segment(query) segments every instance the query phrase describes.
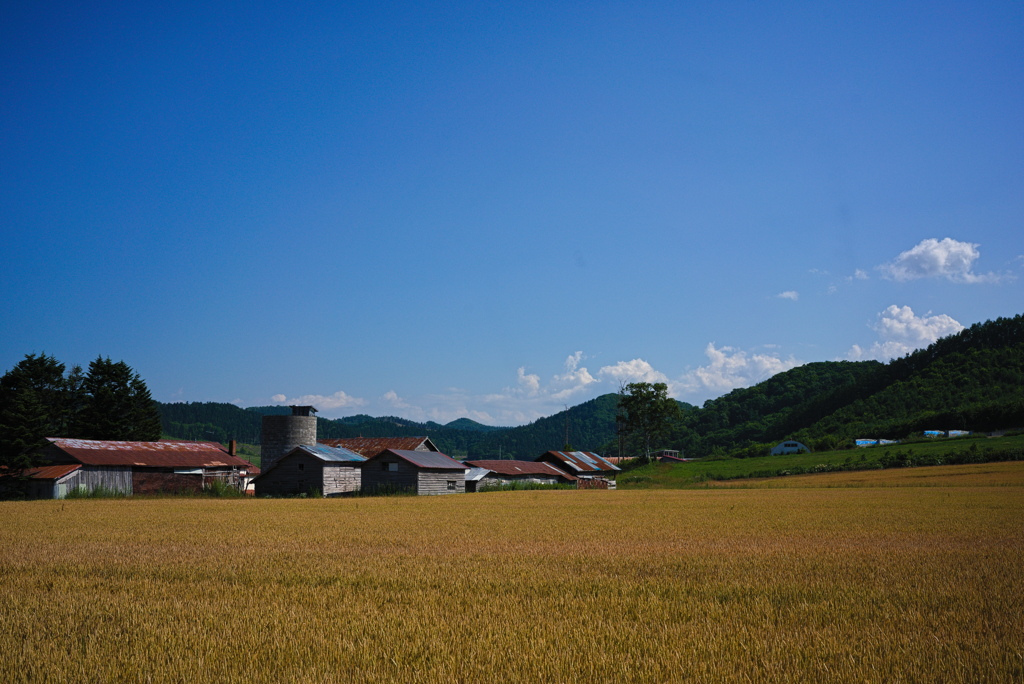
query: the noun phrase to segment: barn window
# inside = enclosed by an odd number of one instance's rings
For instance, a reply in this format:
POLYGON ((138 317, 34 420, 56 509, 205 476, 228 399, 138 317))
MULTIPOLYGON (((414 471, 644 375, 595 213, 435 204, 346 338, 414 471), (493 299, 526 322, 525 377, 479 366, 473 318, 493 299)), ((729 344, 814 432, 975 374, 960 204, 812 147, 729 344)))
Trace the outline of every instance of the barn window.
POLYGON ((398 462, 382 462, 382 470, 386 471, 397 472, 398 468, 398 462))
POLYGON ((448 491, 456 491, 457 488, 456 481, 447 481, 447 487, 448 491))
POLYGON ((299 463, 298 466, 298 470, 303 471, 304 469, 304 463, 299 463))

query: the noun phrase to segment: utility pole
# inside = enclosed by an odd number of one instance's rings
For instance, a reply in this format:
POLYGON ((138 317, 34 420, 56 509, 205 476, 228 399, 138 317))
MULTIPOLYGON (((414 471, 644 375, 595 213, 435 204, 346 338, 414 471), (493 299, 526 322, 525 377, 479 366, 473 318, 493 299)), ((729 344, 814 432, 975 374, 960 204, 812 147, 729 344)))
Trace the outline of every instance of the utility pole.
POLYGON ((565 436, 563 444, 566 448, 570 445, 569 438, 569 407, 566 405, 564 405, 565 409, 565 436))

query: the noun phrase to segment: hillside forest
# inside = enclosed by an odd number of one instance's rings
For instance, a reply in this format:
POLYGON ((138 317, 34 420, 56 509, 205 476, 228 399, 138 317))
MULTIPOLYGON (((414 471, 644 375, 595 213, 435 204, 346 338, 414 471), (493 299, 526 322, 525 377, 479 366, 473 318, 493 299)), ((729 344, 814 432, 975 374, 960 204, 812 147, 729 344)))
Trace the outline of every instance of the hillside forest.
MULTIPOLYGON (((716 454, 742 457, 764 455, 771 446, 784 439, 796 439, 816 450, 850 447, 857 438, 901 439, 926 430, 959 430, 986 431, 1024 426, 1024 315, 977 324, 887 364, 876 361, 839 361, 810 363, 779 374, 752 387, 736 389, 699 407, 679 402, 680 411, 656 448, 675 449, 692 458, 716 454)), ((513 458, 530 459, 547 450, 567 447, 626 457, 639 455, 640 447, 635 438, 618 434, 619 394, 607 394, 520 427, 505 428, 486 426, 464 418, 443 425, 433 422, 420 423, 397 417, 352 416, 339 419, 318 418, 318 438, 428 435, 441 451, 458 458, 513 458)), ((165 434, 170 437, 224 442, 230 438, 257 445, 262 414, 290 412, 287 407, 254 407, 246 409, 223 403, 158 404, 165 434)))

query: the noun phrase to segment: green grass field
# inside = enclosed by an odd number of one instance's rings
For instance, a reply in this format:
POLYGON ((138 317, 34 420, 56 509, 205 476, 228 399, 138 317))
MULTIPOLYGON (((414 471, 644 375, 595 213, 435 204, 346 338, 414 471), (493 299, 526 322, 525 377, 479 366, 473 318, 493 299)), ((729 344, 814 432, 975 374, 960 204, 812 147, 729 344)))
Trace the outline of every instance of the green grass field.
POLYGON ((1024 435, 997 438, 975 437, 937 440, 824 452, 816 452, 742 459, 702 460, 676 464, 651 464, 628 471, 618 477, 619 486, 626 489, 679 488, 696 486, 708 480, 774 476, 781 471, 810 471, 819 465, 836 466, 853 469, 880 468, 879 461, 885 457, 903 453, 919 458, 972 450, 983 455, 987 452, 1024 450, 1024 435))
MULTIPOLYGON (((0 512, 0 682, 362 681, 889 681, 1020 682, 1024 676, 1024 492, 1023 463, 1005 463, 999 469, 962 466, 934 475, 952 486, 857 486, 643 491, 528 491, 456 496, 335 499, 143 499, 4 502, 0 512)), ((914 468, 870 473, 919 474, 932 469, 914 468)), ((865 473, 835 473, 817 477, 856 478, 865 473)))

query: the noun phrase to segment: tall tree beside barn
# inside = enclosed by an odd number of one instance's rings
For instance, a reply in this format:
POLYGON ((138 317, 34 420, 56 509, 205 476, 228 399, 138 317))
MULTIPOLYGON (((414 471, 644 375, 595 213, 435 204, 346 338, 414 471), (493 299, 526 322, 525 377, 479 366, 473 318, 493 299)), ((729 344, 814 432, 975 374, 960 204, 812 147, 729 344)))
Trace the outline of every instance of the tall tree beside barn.
POLYGON ((8 474, 19 475, 22 471, 35 465, 35 458, 46 437, 65 436, 68 427, 67 412, 71 386, 64 374, 65 366, 55 358, 45 354, 29 354, 0 378, 0 463, 8 474))
POLYGON ((678 402, 668 396, 666 383, 637 382, 628 384, 621 388, 619 395, 620 430, 627 436, 636 438, 642 450, 641 459, 649 462, 653 441, 664 436, 674 421, 678 421, 683 416, 678 402))
POLYGON ((99 357, 91 363, 82 383, 83 394, 82 409, 77 415, 74 436, 87 439, 142 441, 154 441, 159 439, 161 432, 160 418, 157 406, 143 380, 132 368, 122 361, 114 363, 108 358, 99 357))

